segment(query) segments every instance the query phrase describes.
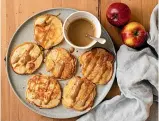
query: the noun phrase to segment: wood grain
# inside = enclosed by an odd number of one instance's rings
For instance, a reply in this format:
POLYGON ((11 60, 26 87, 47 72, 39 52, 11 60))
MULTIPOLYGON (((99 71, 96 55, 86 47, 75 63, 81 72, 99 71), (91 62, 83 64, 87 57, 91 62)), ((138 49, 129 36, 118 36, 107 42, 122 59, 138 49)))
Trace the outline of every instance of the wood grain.
MULTIPOLYGON (((120 30, 110 25, 107 21, 105 17, 106 15, 106 10, 109 4, 113 2, 123 2, 127 4, 130 8, 132 12, 132 16, 131 21, 137 21, 143 24, 148 32, 149 28, 149 21, 152 10, 157 3, 157 0, 2 0, 2 6, 1 4, 2 12, 2 38, 1 36, 2 44, 1 49, 2 55, 2 59, 5 57, 9 42, 11 37, 19 25, 23 23, 27 18, 38 12, 42 10, 51 8, 56 7, 65 7, 74 8, 76 9, 88 11, 92 13, 98 17, 99 19, 111 36, 115 44, 117 49, 118 49, 121 44, 122 44, 119 32, 120 32, 120 30)), ((6 74, 5 62, 2 60, 1 65, 2 65, 2 69, 1 73, 2 77, 2 83, 1 81, 2 87, 1 89, 2 93, 2 121, 74 121, 78 118, 66 119, 53 119, 38 115, 24 106, 18 99, 13 92, 8 82, 6 74)), ((116 81, 106 99, 110 98, 109 99, 116 95, 120 93, 116 81)))

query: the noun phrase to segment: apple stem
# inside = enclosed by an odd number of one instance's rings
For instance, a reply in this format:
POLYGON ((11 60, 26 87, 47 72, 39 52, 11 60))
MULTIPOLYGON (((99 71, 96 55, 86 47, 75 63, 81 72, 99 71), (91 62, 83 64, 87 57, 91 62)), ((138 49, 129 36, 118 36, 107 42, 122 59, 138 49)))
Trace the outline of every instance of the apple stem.
POLYGON ((115 14, 112 16, 112 19, 116 19, 118 16, 119 15, 115 14))
POLYGON ((138 31, 136 29, 134 32, 135 37, 136 36, 138 36, 138 31))

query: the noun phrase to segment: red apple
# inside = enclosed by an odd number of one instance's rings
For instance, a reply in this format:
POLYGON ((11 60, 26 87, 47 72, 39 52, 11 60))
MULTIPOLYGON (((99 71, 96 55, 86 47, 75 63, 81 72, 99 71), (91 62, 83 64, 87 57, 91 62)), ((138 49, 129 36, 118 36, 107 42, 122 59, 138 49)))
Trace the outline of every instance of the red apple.
POLYGON ((115 26, 119 27, 123 26, 129 22, 131 16, 131 12, 129 8, 126 4, 122 3, 114 3, 110 5, 107 10, 106 15, 107 19, 109 22, 111 24, 115 26))
POLYGON ((142 46, 145 42, 147 38, 147 33, 144 27, 139 23, 135 22, 132 22, 128 24, 122 29, 121 34, 122 39, 124 44, 125 44, 130 47, 136 48, 142 46))

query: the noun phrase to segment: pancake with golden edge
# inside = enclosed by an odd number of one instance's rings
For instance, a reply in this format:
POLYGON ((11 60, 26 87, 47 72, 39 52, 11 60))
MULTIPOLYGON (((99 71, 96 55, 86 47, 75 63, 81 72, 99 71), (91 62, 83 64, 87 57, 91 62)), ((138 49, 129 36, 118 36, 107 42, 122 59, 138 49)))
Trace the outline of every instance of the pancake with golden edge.
POLYGON ((52 76, 58 79, 68 79, 75 75, 76 69, 76 61, 75 57, 66 50, 62 48, 55 48, 51 50, 47 55, 45 60, 46 68, 47 71, 52 73, 52 76))
POLYGON ((63 95, 62 104, 67 108, 72 108, 79 111, 82 111, 86 109, 90 109, 93 105, 94 99, 96 95, 96 85, 90 81, 85 78, 81 78, 76 76, 69 80, 69 81, 65 87, 64 86, 63 95))
POLYGON ((39 46, 34 43, 28 42, 26 42, 16 47, 12 52, 10 58, 10 63, 13 70, 18 74, 30 74, 36 71, 40 66, 43 60, 43 53, 40 48, 39 46))
POLYGON ((83 76, 94 83, 99 84, 105 84, 109 82, 113 74, 113 67, 114 61, 114 57, 111 53, 104 49, 100 48, 95 48, 91 50, 84 53, 79 57, 79 61, 82 67, 82 72, 83 76))
POLYGON ((52 77, 47 76, 39 74, 37 74, 33 76, 28 80, 26 92, 26 98, 28 102, 34 104, 39 107, 42 108, 52 108, 56 106, 60 103, 61 97, 61 89, 59 84, 57 80, 56 80, 52 77))
POLYGON ((36 18, 34 24, 34 38, 38 43, 39 44, 45 49, 48 49, 60 43, 63 39, 62 28, 62 24, 61 20, 57 17, 53 15, 49 14, 44 14, 46 15, 42 15, 36 18))

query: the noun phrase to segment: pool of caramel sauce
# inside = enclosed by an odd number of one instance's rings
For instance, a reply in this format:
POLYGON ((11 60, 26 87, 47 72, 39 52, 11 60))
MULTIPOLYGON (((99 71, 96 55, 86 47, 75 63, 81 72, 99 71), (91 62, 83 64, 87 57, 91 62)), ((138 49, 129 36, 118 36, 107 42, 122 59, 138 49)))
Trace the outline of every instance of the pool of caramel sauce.
POLYGON ((95 36, 95 28, 94 26, 89 20, 81 18, 82 19, 78 19, 70 23, 70 24, 68 28, 68 37, 71 42, 72 43, 77 46, 86 46, 90 44, 93 40, 87 37, 86 35, 88 34, 92 36, 95 36))

